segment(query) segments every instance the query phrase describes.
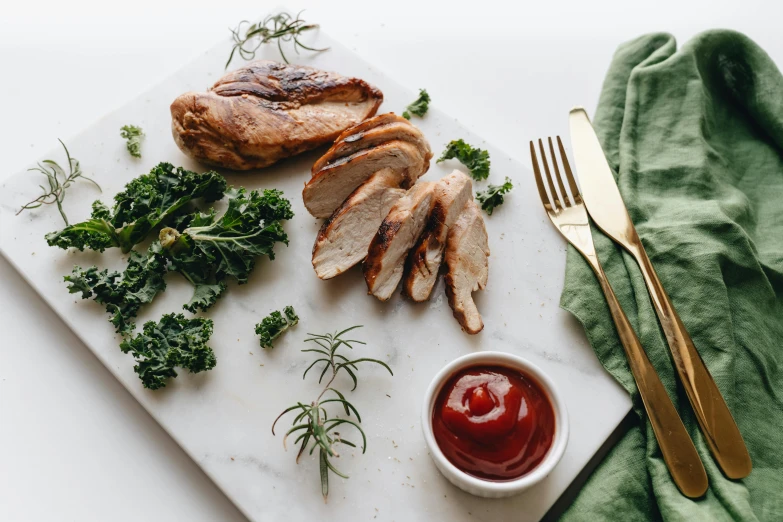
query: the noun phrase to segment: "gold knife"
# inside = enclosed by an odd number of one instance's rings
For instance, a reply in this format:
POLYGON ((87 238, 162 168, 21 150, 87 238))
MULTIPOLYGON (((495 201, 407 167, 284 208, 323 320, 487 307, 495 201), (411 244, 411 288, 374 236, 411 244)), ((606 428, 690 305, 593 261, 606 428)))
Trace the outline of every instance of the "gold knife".
POLYGON ((669 346, 675 366, 711 452, 726 476, 732 479, 744 478, 751 472, 752 464, 746 445, 722 395, 700 356, 663 287, 646 253, 625 206, 602 148, 585 110, 579 106, 570 111, 570 127, 573 152, 584 201, 591 217, 600 229, 629 252, 638 263, 669 346))

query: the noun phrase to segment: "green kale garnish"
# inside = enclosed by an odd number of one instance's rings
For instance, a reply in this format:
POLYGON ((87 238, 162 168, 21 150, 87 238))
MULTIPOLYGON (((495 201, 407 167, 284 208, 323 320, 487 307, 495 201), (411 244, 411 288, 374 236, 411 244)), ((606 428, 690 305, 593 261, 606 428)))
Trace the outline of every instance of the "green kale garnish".
POLYGON ((157 323, 150 321, 144 324, 143 331, 131 339, 124 340, 119 347, 123 352, 132 354, 137 364, 134 368, 145 388, 153 390, 165 387, 168 378, 178 376, 174 367, 181 367, 192 373, 210 370, 216 366, 216 359, 213 351, 207 344, 213 330, 213 320, 201 318, 186 319, 183 314, 167 314, 157 323))
POLYGON ((260 346, 263 348, 273 348, 272 342, 277 338, 285 331, 299 322, 299 318, 296 314, 292 306, 286 306, 281 313, 280 311, 274 311, 259 323, 255 325, 255 333, 260 336, 260 346))
POLYGON ((455 158, 469 169, 471 177, 477 181, 487 179, 489 175, 490 163, 489 155, 488 151, 479 148, 475 148, 460 139, 451 141, 441 156, 437 161, 439 163, 449 159, 455 158))
POLYGON ((84 269, 78 266, 74 267, 72 274, 64 277, 70 293, 81 292, 83 299, 94 297, 95 301, 105 306, 106 310, 111 316, 110 321, 121 335, 130 335, 135 327, 134 319, 142 306, 151 302, 158 293, 166 289, 165 277, 167 261, 159 243, 155 241, 144 255, 136 251, 131 251, 128 265, 124 272, 109 272, 105 269, 100 272, 96 266, 84 269))
POLYGON ((422 117, 427 113, 429 103, 431 100, 429 95, 425 89, 420 89, 418 98, 412 103, 408 105, 402 115, 406 119, 410 120, 412 114, 422 117))
POLYGON ((240 284, 245 284, 255 265, 256 257, 264 255, 274 260, 273 248, 276 242, 289 243, 280 221, 291 219, 293 215, 290 203, 279 190, 252 191, 248 196, 244 188, 227 190, 229 208, 218 219, 215 212, 198 213, 187 219, 180 220, 181 225, 188 224, 182 231, 169 227, 160 231, 160 241, 164 251, 171 261, 171 270, 179 272, 195 286, 193 298, 183 307, 192 312, 209 308, 225 290, 225 280, 230 276, 240 284))
POLYGON ((141 144, 141 138, 145 135, 140 127, 132 125, 126 125, 121 128, 121 137, 127 140, 127 149, 131 156, 137 158, 141 158, 140 146, 141 144))
POLYGON ((488 215, 492 215, 495 208, 504 203, 504 195, 513 189, 513 186, 510 179, 506 176, 505 183, 501 185, 489 185, 485 191, 476 193, 476 198, 481 205, 481 207, 488 215))
POLYGON ((91 218, 84 222, 68 226, 62 230, 46 235, 47 244, 65 249, 74 247, 80 250, 87 248, 101 252, 110 247, 120 247, 123 253, 129 252, 134 245, 144 240, 152 229, 186 212, 186 203, 201 197, 207 202, 222 199, 226 186, 225 178, 212 170, 201 175, 167 163, 160 163, 148 173, 133 180, 125 186, 124 190, 116 195, 114 208, 110 209, 99 201, 94 202, 91 218))

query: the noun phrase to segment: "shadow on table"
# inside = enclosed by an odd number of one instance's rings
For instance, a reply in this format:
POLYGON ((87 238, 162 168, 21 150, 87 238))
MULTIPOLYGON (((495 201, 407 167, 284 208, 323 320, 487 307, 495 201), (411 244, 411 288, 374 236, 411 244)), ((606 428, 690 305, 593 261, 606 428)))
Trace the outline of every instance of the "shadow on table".
POLYGON ((541 522, 549 522, 558 520, 565 511, 569 508, 592 473, 615 445, 638 420, 633 411, 630 411, 585 466, 581 471, 544 516, 541 522))

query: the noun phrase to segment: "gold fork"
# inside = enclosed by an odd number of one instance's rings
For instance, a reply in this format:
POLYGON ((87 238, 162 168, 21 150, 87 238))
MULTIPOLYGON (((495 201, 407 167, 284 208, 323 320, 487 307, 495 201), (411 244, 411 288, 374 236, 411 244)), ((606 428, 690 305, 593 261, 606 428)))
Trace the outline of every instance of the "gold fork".
POLYGON ((550 219, 559 231, 584 257, 594 272, 603 291, 634 378, 665 462, 676 485, 685 496, 693 498, 702 496, 709 486, 706 472, 693 443, 674 406, 620 305, 596 254, 586 208, 574 178, 561 140, 558 135, 557 142, 571 196, 567 192, 560 173, 552 139, 548 141, 558 192, 553 181, 542 139, 538 141, 549 192, 545 188, 534 144, 530 141, 530 151, 536 182, 541 200, 550 219))

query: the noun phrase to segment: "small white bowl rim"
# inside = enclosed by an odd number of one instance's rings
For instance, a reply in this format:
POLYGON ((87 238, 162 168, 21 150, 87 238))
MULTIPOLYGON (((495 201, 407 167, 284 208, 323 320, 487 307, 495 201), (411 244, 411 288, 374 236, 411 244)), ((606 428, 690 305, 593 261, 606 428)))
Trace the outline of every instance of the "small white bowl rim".
POLYGON ((568 414, 565 405, 552 380, 537 366, 528 360, 510 353, 494 351, 483 351, 462 356, 450 362, 437 373, 431 382, 425 394, 422 421, 425 440, 433 458, 437 460, 440 468, 450 474, 459 481, 475 489, 503 495, 507 495, 522 491, 541 481, 551 472, 563 456, 567 445, 569 434, 568 414), (473 476, 459 469, 446 458, 435 439, 432 427, 432 413, 436 396, 445 381, 460 369, 470 366, 494 364, 520 369, 537 380, 549 397, 555 414, 556 424, 554 439, 549 451, 536 468, 519 478, 506 481, 490 481, 473 476))

